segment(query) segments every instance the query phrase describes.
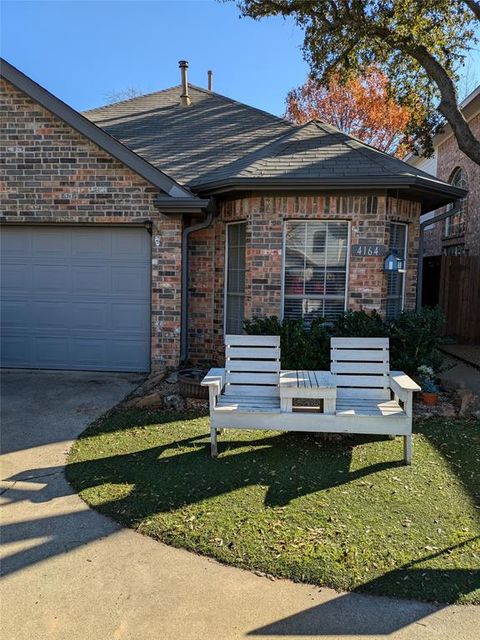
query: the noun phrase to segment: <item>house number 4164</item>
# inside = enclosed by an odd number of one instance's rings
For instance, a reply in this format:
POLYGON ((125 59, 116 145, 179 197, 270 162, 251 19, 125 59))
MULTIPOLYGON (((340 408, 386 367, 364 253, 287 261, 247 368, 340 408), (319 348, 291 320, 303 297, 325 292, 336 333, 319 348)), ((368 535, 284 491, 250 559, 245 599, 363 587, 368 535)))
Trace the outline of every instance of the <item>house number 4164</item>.
POLYGON ((361 257, 367 256, 378 257, 384 256, 387 248, 383 245, 371 244, 358 244, 356 245, 352 245, 351 250, 352 256, 361 257))

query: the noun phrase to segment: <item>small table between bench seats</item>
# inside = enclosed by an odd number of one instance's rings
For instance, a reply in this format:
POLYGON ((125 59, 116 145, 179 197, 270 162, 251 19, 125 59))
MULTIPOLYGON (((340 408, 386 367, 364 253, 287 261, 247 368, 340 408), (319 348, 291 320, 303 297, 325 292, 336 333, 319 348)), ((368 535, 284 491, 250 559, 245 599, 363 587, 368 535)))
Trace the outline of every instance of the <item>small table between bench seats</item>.
POLYGON ((327 371, 280 371, 280 390, 281 412, 291 412, 294 398, 323 399, 323 412, 326 414, 335 414, 336 402, 336 389, 333 377, 331 373, 327 371))

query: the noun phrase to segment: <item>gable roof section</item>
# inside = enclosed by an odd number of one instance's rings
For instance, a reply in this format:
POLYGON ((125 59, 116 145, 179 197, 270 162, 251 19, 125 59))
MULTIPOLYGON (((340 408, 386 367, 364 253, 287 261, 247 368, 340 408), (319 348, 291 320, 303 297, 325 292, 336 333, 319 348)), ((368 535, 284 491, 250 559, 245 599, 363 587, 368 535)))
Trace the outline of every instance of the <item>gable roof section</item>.
POLYGON ((192 183, 192 188, 202 191, 214 191, 234 182, 240 187, 249 188, 255 186, 272 187, 280 181, 285 188, 297 185, 314 188, 372 188, 407 189, 417 194, 421 189, 427 202, 434 197, 433 192, 437 192, 439 198, 460 197, 465 193, 422 171, 345 134, 334 127, 319 121, 312 121, 295 129, 271 144, 234 163, 222 167, 202 178, 198 183, 192 183))
POLYGON ((73 128, 156 187, 174 198, 178 197, 193 200, 194 196, 190 190, 182 186, 159 169, 153 166, 145 159, 141 157, 107 132, 99 127, 42 87, 5 60, 0 57, 0 75, 17 88, 73 128))
POLYGON ((278 139, 287 133, 295 131, 296 127, 283 119, 196 86, 188 85, 192 103, 188 108, 180 106, 181 86, 175 87, 87 111, 84 115, 139 154, 155 166, 160 166, 176 179, 184 184, 195 182, 219 168, 241 159, 278 139))

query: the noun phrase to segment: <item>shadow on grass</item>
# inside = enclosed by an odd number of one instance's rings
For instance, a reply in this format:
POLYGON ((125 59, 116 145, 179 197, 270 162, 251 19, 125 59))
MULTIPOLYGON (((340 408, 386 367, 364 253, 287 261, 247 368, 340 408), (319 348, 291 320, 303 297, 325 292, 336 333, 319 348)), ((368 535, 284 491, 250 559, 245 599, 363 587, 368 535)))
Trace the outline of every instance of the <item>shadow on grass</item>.
POLYGON ((437 419, 433 418, 419 422, 417 430, 425 436, 447 462, 452 472, 456 475, 476 504, 480 506, 480 420, 475 418, 460 420, 437 419))
MULTIPOLYGON (((214 461, 209 457, 209 435, 202 434, 176 440, 173 435, 171 442, 124 454, 106 455, 100 458, 69 463, 66 476, 78 492, 108 485, 117 485, 130 493, 116 500, 106 492, 107 501, 95 506, 97 510, 132 528, 136 528, 152 515, 169 512, 253 485, 260 485, 266 489, 264 500, 266 507, 284 506, 297 498, 342 485, 389 468, 400 466, 402 462, 379 462, 351 471, 352 454, 355 446, 380 439, 372 436, 356 436, 338 444, 321 442, 315 434, 285 433, 242 440, 231 440, 228 435, 221 437, 220 457, 214 461)), ((453 603, 461 596, 479 587, 480 572, 476 570, 421 568, 416 565, 430 558, 421 558, 359 586, 358 591, 390 596, 409 595, 453 603)), ((148 425, 189 420, 199 414, 171 415, 140 412, 114 415, 108 419, 108 425, 99 423, 89 428, 81 438, 122 430, 133 425, 139 429, 148 425)), ((26 563, 36 562, 54 553, 55 544, 37 548, 33 554, 7 559, 6 572, 18 570, 26 563)), ((433 427, 423 425, 422 430, 426 436, 443 440, 433 427)), ((19 530, 14 528, 6 533, 15 541, 24 529, 28 538, 28 523, 19 530)), ((61 521, 52 527, 45 522, 49 531, 61 530, 61 521)), ((60 468, 42 469, 44 474, 59 472, 60 468)), ((80 544, 96 538, 95 532, 80 544)), ((437 556, 450 553, 450 549, 443 549, 437 556)), ((19 491, 18 499, 29 499, 19 491)), ((28 475, 35 476, 37 470, 29 470, 28 475)), ((22 480, 23 473, 10 480, 22 480)), ((11 500, 15 500, 15 491, 10 491, 11 500)), ((467 482, 470 473, 464 470, 467 482)))

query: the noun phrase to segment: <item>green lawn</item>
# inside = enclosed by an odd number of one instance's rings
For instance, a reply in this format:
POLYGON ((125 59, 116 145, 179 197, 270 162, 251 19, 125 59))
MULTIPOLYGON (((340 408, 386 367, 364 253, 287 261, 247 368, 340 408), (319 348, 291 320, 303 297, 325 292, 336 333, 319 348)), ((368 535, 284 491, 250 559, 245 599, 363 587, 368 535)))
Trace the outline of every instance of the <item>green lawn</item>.
POLYGON ((297 580, 340 589, 442 602, 480 603, 480 486, 480 422, 472 420, 430 419, 416 424, 413 466, 402 466, 402 441, 355 436, 338 444, 326 444, 317 435, 251 431, 229 431, 219 438, 220 457, 213 461, 209 455, 208 418, 191 415, 182 416, 134 411, 113 413, 92 425, 73 446, 67 469, 68 478, 89 505, 130 527, 169 544, 212 556, 223 562, 297 580))

